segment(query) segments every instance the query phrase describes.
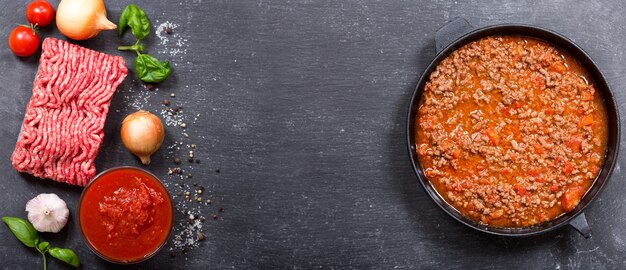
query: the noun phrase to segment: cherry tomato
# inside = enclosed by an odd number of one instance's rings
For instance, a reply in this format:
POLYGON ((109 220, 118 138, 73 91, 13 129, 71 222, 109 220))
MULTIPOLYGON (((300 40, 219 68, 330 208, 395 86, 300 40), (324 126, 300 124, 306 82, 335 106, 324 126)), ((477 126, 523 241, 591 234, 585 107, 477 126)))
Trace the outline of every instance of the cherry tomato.
POLYGON ((31 2, 26 9, 26 18, 30 23, 39 27, 43 27, 48 25, 52 22, 55 13, 54 9, 50 3, 44 0, 36 0, 31 2))
POLYGON ((32 29, 26 26, 19 25, 10 33, 8 42, 11 50, 15 55, 23 57, 29 56, 34 54, 37 50, 39 46, 39 35, 32 29))

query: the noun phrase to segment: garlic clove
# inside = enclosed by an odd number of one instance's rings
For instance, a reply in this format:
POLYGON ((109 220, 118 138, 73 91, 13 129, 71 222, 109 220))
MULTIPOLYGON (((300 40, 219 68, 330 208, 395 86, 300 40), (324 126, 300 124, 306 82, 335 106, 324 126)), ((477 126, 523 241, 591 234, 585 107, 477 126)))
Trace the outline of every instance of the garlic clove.
POLYGON ((29 201, 26 205, 26 210, 28 213, 28 219, 36 230, 40 232, 59 232, 67 223, 69 216, 69 210, 65 202, 55 194, 49 193, 42 193, 29 201))

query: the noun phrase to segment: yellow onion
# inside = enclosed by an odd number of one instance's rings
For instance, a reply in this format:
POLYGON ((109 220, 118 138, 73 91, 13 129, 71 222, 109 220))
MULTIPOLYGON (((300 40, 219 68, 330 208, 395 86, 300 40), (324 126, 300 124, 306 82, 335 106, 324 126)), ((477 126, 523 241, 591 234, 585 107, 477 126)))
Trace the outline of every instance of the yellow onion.
POLYGON ((110 30, 118 28, 115 24, 107 19, 106 12, 103 0, 62 0, 59 4, 56 13, 56 25, 60 32, 67 37, 76 40, 84 40, 97 36, 101 30, 110 30))
POLYGON ((143 164, 146 165, 150 164, 150 156, 159 149, 164 139, 164 128, 160 118, 149 112, 141 110, 127 116, 122 123, 120 132, 122 141, 128 151, 138 156, 143 164))

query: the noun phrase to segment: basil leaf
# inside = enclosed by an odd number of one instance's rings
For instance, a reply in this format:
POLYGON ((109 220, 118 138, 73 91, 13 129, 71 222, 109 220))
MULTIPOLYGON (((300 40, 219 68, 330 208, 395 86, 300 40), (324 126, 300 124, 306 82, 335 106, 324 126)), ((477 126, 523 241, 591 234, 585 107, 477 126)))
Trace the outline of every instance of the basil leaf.
POLYGON ((73 251, 69 249, 61 248, 53 247, 55 248, 50 248, 48 252, 51 256, 64 262, 73 266, 77 267, 80 265, 80 261, 78 257, 73 251))
POLYGON ((150 23, 145 12, 136 5, 131 4, 126 6, 121 15, 118 27, 118 32, 121 36, 127 28, 127 26, 131 28, 133 34, 137 40, 141 40, 148 36, 150 32, 150 23))
POLYGON ((50 243, 46 241, 44 241, 37 244, 37 250, 43 253, 46 253, 48 251, 50 243))
POLYGON ((135 70, 138 76, 142 81, 150 83, 156 83, 164 81, 170 74, 171 70, 170 65, 168 61, 161 62, 153 56, 146 54, 141 54, 135 59, 134 64, 135 70))
POLYGON ((39 241, 39 237, 37 232, 31 224, 27 221, 20 218, 14 217, 3 217, 2 219, 12 232, 18 239, 20 241, 25 245, 29 247, 35 247, 39 241))
POLYGON ((128 6, 126 6, 122 13, 121 13, 118 25, 118 34, 121 36, 124 32, 126 29, 128 25, 128 21, 130 16, 130 5, 128 6))

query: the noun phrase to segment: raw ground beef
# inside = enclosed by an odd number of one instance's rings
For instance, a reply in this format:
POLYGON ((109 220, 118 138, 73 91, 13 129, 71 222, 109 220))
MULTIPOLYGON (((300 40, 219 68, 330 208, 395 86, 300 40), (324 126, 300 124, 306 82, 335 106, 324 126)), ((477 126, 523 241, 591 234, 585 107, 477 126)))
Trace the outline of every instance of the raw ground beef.
POLYGON ((94 162, 103 138, 103 129, 112 96, 118 86, 128 74, 123 58, 94 51, 58 39, 46 38, 43 43, 39 69, 34 84, 32 97, 28 103, 21 132, 11 159, 13 165, 18 171, 29 173, 37 177, 50 179, 70 184, 84 186, 95 176, 96 170, 94 162))

